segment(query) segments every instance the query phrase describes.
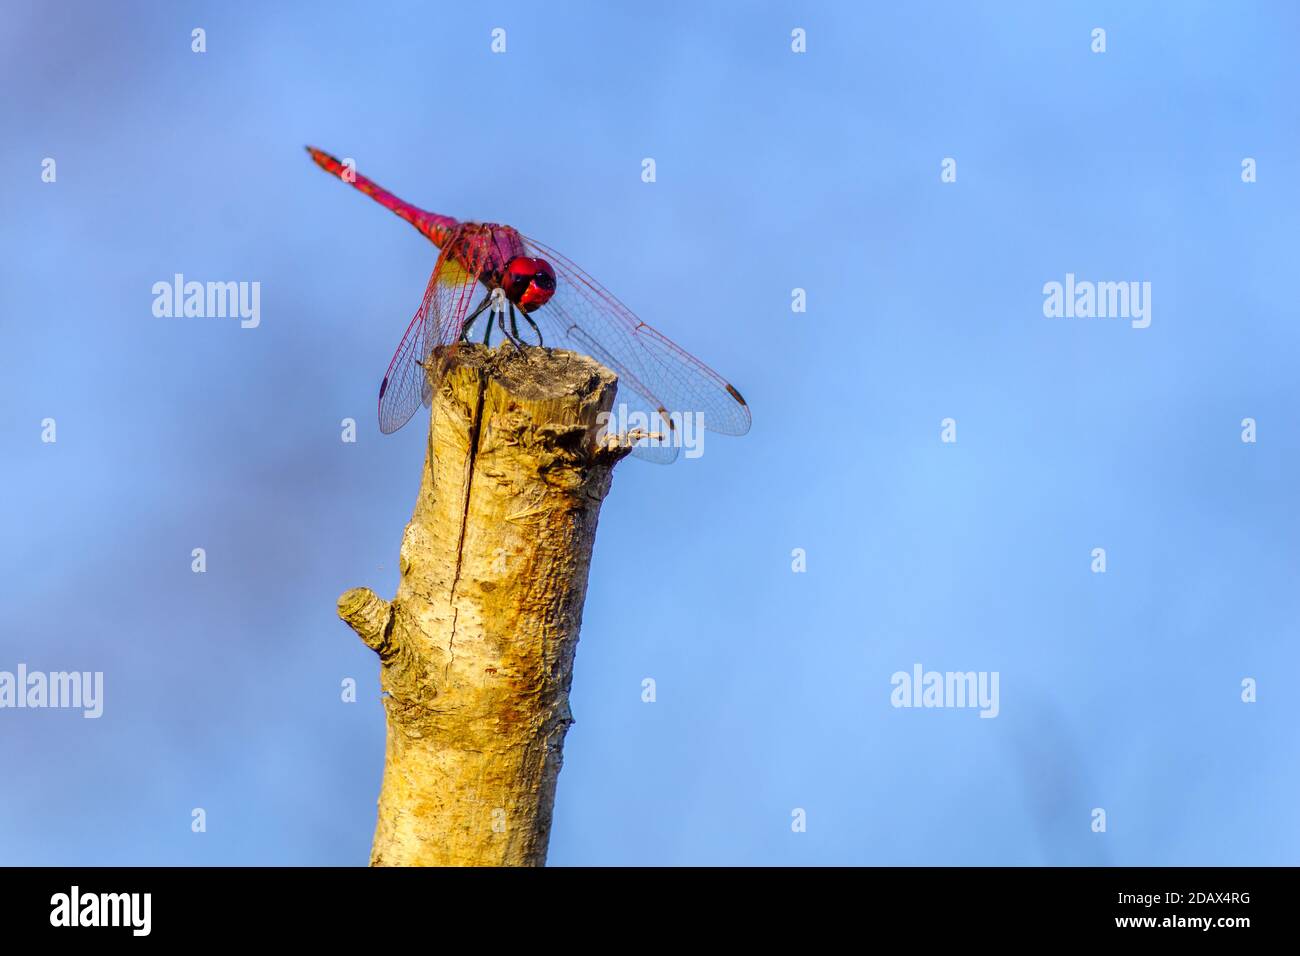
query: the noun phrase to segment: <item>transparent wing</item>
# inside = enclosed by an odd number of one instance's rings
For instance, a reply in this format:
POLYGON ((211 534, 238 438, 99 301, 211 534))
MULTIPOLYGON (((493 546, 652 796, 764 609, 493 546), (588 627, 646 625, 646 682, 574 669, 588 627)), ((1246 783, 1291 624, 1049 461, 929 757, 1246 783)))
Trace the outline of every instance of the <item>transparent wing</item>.
MULTIPOLYGON (((619 376, 616 404, 606 430, 607 434, 624 435, 636 428, 648 434, 633 444, 632 455, 659 464, 670 464, 677 458, 679 447, 687 436, 678 436, 679 440, 674 441, 674 426, 668 409, 596 339, 586 333, 582 327, 570 321, 564 308, 552 309, 553 297, 550 304, 532 313, 530 318, 540 327, 546 346, 567 349, 591 355, 619 376)), ((684 423, 682 428, 693 427, 692 423, 684 423)))
MULTIPOLYGON (((708 429, 722 434, 743 435, 751 428, 751 413, 739 391, 709 367, 637 317, 609 291, 561 253, 532 238, 523 237, 530 254, 548 260, 556 273, 556 291, 548 303, 530 315, 543 329, 547 345, 571 348, 591 354, 617 374, 620 380, 620 403, 627 389, 634 391, 647 409, 662 416, 674 432, 679 425, 671 417, 690 415, 708 429)), ((659 461, 662 456, 643 454, 640 446, 634 450, 640 456, 659 461)))
POLYGON ((422 364, 422 345, 425 336, 426 314, 422 305, 412 320, 391 361, 379 389, 378 414, 381 431, 386 434, 394 432, 408 421, 420 406, 423 396, 425 376, 422 364))
POLYGON ((397 349, 381 384, 379 395, 379 422, 382 433, 391 433, 402 427, 422 404, 429 404, 432 392, 426 368, 429 358, 438 346, 453 346, 460 336, 461 326, 472 302, 477 284, 486 264, 489 247, 487 236, 469 225, 456 229, 441 251, 430 278, 421 305, 397 349))
POLYGON ((486 270, 491 256, 491 229, 480 224, 460 224, 444 247, 426 290, 422 306, 432 320, 426 329, 425 354, 431 354, 435 347, 454 345, 460 338, 463 322, 475 297, 478 281, 486 270))

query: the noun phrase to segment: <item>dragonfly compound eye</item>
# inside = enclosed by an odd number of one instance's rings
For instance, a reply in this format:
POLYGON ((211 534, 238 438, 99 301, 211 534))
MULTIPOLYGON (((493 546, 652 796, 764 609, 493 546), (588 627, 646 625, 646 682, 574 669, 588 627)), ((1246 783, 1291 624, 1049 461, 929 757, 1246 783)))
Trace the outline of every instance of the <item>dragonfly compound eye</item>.
POLYGON ((512 259, 505 269, 501 284, 507 296, 527 313, 545 304, 552 296, 556 287, 554 271, 548 263, 538 258, 520 256, 512 259))

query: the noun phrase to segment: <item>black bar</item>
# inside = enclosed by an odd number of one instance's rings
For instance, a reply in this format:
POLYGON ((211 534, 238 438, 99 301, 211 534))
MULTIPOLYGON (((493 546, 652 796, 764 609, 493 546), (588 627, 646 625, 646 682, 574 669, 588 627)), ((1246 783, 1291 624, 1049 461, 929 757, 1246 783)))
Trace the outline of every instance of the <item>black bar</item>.
POLYGON ((1231 945, 1241 934, 1285 932, 1293 916, 1296 868, 952 868, 405 870, 358 869, 299 868, 48 868, 0 869, 0 920, 7 942, 39 935, 52 941, 75 934, 81 942, 133 937, 144 925, 143 896, 125 898, 115 894, 149 894, 148 938, 209 943, 290 940, 299 943, 377 942, 394 927, 409 922, 414 933, 480 924, 485 937, 524 929, 533 918, 568 923, 580 936, 598 924, 635 934, 711 928, 759 938, 776 926, 812 935, 851 931, 854 939, 885 941, 900 932, 928 941, 947 938, 977 942, 1105 937, 1184 941, 1197 937, 1231 945), (74 885, 77 889, 78 921, 103 913, 124 926, 53 926, 71 921, 74 885))

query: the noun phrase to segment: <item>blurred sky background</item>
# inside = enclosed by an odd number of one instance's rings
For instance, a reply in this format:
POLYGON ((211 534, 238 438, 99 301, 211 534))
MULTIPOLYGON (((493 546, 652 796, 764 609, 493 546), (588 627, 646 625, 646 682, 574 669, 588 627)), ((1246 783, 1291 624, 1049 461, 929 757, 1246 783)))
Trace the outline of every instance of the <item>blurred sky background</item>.
POLYGON ((745 392, 755 419, 745 439, 711 437, 700 460, 619 465, 596 541, 550 851, 550 864, 1293 864, 1300 862, 1297 543, 1296 226, 1300 156, 1296 6, 1288 3, 481 3, 8 3, 0 30, 0 593, 0 669, 104 671, 105 714, 0 709, 0 864, 359 864, 367 862, 384 753, 377 659, 334 614, 339 592, 364 584, 389 597, 425 451, 422 424, 381 436, 373 412, 378 381, 423 292, 436 250, 407 225, 314 167, 302 146, 320 145, 411 202, 459 217, 507 222, 554 245, 745 392), (1065 277, 1152 282, 1152 324, 1044 318, 1042 286, 1065 277), (892 709, 890 675, 918 663, 933 670, 999 671, 1001 712, 892 709), (234 319, 154 318, 151 287, 178 272, 196 280, 261 282, 261 327, 243 330, 234 319), (1258 679, 1259 703, 1240 702, 1242 678, 1258 679), (1092 548, 1107 548, 1108 573, 1090 573, 1092 548), (357 444, 339 441, 343 417, 359 421, 357 444), (808 53, 790 52, 791 28, 807 29, 808 53), (343 678, 357 678, 360 702, 340 702, 343 678), (942 418, 957 419, 958 443, 940 443, 942 418), (957 158, 958 182, 940 183, 942 158, 957 158), (1108 833, 1091 833, 1091 808, 1107 809, 1108 833), (507 54, 490 53, 492 28, 507 29, 507 54), (1245 156, 1258 159, 1258 183, 1240 182, 1245 156), (808 312, 791 313, 792 288, 807 289, 808 312), (807 573, 791 573, 791 549, 807 549, 807 573), (40 442, 43 418, 57 419, 57 444, 40 442), (1258 420, 1258 443, 1240 441, 1245 416, 1258 420), (191 53, 192 28, 207 30, 207 53, 191 53), (41 182, 42 158, 57 159, 57 183, 41 182), (192 808, 207 810, 207 833, 191 833, 192 808), (657 680, 658 702, 641 702, 642 678, 657 680), (656 159, 658 182, 641 182, 642 158, 656 159), (194 547, 207 549, 207 573, 191 573, 194 547), (1096 26, 1107 29, 1107 53, 1089 50, 1096 26), (791 832, 792 809, 807 810, 807 833, 791 832))

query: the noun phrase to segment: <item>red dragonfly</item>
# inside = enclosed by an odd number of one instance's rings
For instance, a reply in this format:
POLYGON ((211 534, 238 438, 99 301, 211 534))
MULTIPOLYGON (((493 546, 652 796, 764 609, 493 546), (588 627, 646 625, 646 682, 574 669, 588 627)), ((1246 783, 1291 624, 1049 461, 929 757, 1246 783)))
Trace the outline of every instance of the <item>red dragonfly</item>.
POLYGON ((714 371, 641 320, 608 291, 562 254, 506 225, 462 221, 422 210, 401 200, 322 150, 306 147, 316 164, 349 183, 407 221, 441 250, 421 302, 380 384, 379 421, 383 433, 395 432, 433 397, 425 367, 430 357, 469 339, 472 326, 486 311, 484 341, 489 343, 494 321, 505 338, 520 348, 531 344, 563 347, 589 354, 616 373, 620 382, 618 422, 632 423, 635 455, 662 464, 675 460, 685 432, 698 425, 722 434, 741 435, 750 430, 751 414, 740 392, 714 371), (535 343, 518 329, 519 316, 529 325, 535 343), (481 286, 484 295, 476 305, 474 299, 481 286))

